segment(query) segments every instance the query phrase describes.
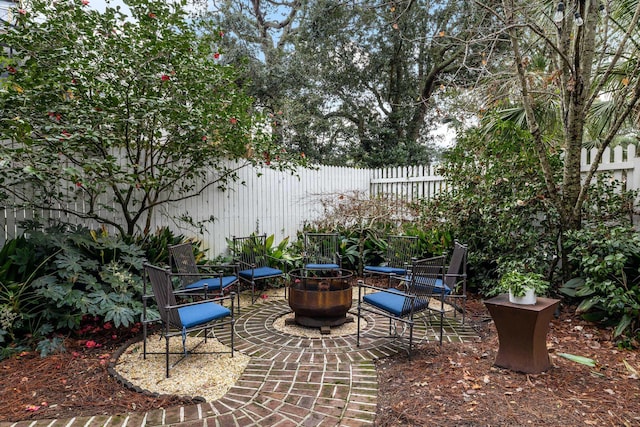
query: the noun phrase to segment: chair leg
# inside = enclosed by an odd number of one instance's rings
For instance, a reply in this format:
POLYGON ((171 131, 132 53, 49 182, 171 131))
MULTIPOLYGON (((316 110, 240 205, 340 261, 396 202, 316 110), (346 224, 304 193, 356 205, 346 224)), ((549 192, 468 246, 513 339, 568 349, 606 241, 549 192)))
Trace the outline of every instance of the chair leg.
POLYGON ((233 316, 233 309, 232 311, 232 315, 230 327, 231 328, 230 332, 231 350, 231 357, 235 356, 234 355, 234 337, 235 333, 234 330, 235 320, 233 316))
POLYGON ((464 326, 465 321, 466 311, 466 293, 462 298, 463 301, 462 306, 462 323, 464 326))
POLYGON ((413 321, 411 321, 411 323, 409 325, 409 349, 408 354, 409 358, 411 358, 413 351, 413 321))
POLYGON ((357 341, 356 343, 358 348, 360 345, 360 335, 361 315, 361 310, 360 305, 358 302, 357 315, 357 341))
POLYGON ((165 343, 166 341, 165 349, 165 353, 166 371, 166 378, 169 378, 169 337, 165 335, 165 343))
POLYGON ((146 320, 143 320, 143 359, 146 360, 147 346, 147 325, 146 320))
POLYGON ((444 313, 442 310, 440 313, 440 333, 439 340, 440 346, 442 346, 443 338, 443 325, 444 313))

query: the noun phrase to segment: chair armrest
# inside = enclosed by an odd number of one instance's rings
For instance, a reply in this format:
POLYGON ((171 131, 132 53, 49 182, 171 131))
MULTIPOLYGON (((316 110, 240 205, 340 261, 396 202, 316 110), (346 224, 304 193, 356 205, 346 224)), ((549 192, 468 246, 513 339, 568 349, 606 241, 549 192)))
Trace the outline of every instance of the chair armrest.
POLYGON ((238 260, 238 263, 235 265, 237 265, 239 270, 243 270, 250 269, 252 270, 256 268, 258 266, 254 263, 249 263, 238 260))
POLYGON ((223 272, 229 270, 237 271, 238 269, 238 265, 239 264, 236 263, 232 264, 208 264, 198 265, 198 267, 204 269, 202 270, 211 271, 219 271, 223 272))
POLYGON ((220 303, 225 300, 229 300, 233 304, 235 293, 233 292, 225 296, 217 296, 214 298, 208 298, 204 300, 192 301, 174 305, 169 305, 164 308, 172 310, 195 305, 202 304, 206 302, 211 302, 220 303))
POLYGON ((374 291, 376 291, 390 293, 397 295, 403 295, 408 297, 412 297, 412 295, 394 288, 384 288, 373 285, 368 285, 363 282, 365 281, 360 280, 359 279, 358 284, 359 289, 370 289, 374 291))
MULTIPOLYGON (((449 278, 453 279, 453 283, 452 284, 454 288, 457 288, 461 283, 463 287, 463 292, 466 292, 466 281, 467 275, 465 274, 446 274, 445 273, 444 278, 445 283, 447 283, 449 278)), ((453 288, 452 291, 454 290, 453 288)))

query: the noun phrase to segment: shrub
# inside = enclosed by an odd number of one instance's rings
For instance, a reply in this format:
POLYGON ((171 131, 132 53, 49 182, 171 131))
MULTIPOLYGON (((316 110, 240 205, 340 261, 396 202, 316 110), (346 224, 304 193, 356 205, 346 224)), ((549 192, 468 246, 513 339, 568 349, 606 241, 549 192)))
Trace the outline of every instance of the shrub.
POLYGON ((22 346, 33 346, 39 342, 39 347, 44 353, 56 347, 57 339, 51 337, 52 333, 62 334, 77 327, 84 315, 97 316, 105 322, 112 322, 116 327, 132 325, 141 313, 142 278, 140 274, 145 254, 136 244, 128 244, 118 237, 109 235, 105 230, 96 231, 81 227, 58 225, 42 230, 29 228, 23 237, 7 243, 0 254, 0 265, 6 265, 8 260, 13 263, 12 269, 2 269, 0 292, 0 340, 8 341, 15 348, 22 346))
POLYGON ((576 277, 566 283, 559 289, 563 294, 580 301, 576 311, 587 320, 615 326, 613 335, 628 343, 637 339, 640 320, 640 234, 630 226, 602 224, 592 227, 587 226, 580 230, 567 234, 567 244, 571 249, 569 259, 576 268, 576 277))

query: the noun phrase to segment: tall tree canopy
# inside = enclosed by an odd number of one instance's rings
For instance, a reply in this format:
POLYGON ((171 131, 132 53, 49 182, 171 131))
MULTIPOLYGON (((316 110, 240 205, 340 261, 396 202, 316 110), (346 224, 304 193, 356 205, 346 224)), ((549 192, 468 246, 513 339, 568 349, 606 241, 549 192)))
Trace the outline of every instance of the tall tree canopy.
POLYGON ((214 11, 210 16, 213 22, 231 33, 225 40, 227 61, 234 62, 246 57, 253 93, 276 123, 280 142, 292 149, 305 152, 310 159, 332 163, 352 163, 373 166, 425 163, 432 158, 429 133, 446 115, 440 108, 447 91, 467 85, 473 81, 483 59, 478 53, 487 50, 484 36, 497 21, 488 11, 465 2, 400 0, 391 2, 375 1, 295 0, 291 1, 253 0, 231 1, 213 1, 214 11))

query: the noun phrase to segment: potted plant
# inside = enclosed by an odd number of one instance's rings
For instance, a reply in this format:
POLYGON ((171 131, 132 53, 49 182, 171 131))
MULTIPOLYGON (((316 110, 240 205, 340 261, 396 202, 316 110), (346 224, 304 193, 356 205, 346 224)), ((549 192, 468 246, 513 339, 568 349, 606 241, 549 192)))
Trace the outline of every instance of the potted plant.
POLYGON ((498 286, 500 292, 509 292, 509 301, 512 303, 530 305, 536 304, 537 295, 541 295, 545 293, 549 287, 549 282, 544 279, 542 275, 535 273, 526 273, 516 270, 510 270, 502 276, 498 286))

